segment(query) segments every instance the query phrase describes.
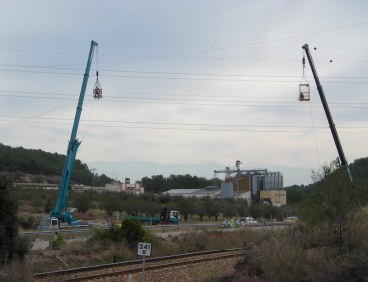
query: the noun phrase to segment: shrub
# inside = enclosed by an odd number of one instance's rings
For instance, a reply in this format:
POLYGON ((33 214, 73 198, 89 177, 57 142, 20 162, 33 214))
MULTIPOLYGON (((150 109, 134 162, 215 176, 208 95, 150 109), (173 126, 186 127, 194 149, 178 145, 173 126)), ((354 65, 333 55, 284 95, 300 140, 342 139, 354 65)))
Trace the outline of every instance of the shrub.
POLYGON ((0 281, 5 282, 21 282, 19 281, 29 282, 34 281, 32 278, 32 268, 31 263, 28 262, 24 260, 25 261, 14 261, 6 265, 1 267, 0 272, 0 281))
POLYGON ((34 217, 30 215, 26 217, 19 217, 18 220, 18 224, 24 229, 32 229, 36 228, 38 220, 34 217))
POLYGON ((258 275, 262 277, 267 281, 301 281, 302 277, 302 268, 304 260, 303 248, 299 242, 292 233, 282 232, 276 232, 261 241, 255 246, 254 246, 249 255, 250 265, 258 275))
POLYGON ((108 241, 119 242, 123 240, 123 236, 120 227, 116 225, 111 225, 108 229, 104 229, 98 228, 93 230, 93 234, 91 238, 91 240, 104 241, 108 241))
POLYGON ((65 240, 64 239, 61 235, 56 232, 52 241, 52 249, 60 249, 61 246, 65 244, 65 240))
POLYGON ((144 238, 145 232, 142 225, 140 221, 134 220, 128 220, 130 219, 122 221, 122 227, 121 225, 122 234, 126 241, 129 245, 133 245, 139 242, 144 238))

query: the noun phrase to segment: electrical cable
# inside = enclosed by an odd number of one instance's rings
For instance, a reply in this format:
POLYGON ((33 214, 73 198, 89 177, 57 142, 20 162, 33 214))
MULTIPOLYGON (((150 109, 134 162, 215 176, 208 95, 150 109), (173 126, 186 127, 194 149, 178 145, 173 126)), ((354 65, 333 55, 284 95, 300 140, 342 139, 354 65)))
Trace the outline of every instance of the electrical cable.
MULTIPOLYGON (((104 98, 103 103, 128 103, 145 104, 168 105, 194 106, 198 107, 207 106, 214 107, 212 106, 233 107, 260 107, 283 108, 305 108, 305 106, 294 102, 260 101, 254 101, 228 100, 224 101, 220 100, 207 100, 203 99, 199 100, 191 99, 170 99, 154 97, 142 98, 144 97, 111 97, 111 99, 104 98)), ((57 100, 67 100, 76 101, 78 98, 66 97, 49 97, 37 96, 0 94, 0 97, 25 98, 30 99, 57 100)), ((332 107, 346 108, 361 109, 365 110, 368 106, 367 102, 348 103, 344 102, 339 103, 335 102, 336 103, 330 103, 332 107)), ((313 106, 317 108, 322 108, 322 105, 317 103, 313 106)), ((92 99, 86 99, 89 101, 92 99)))
MULTIPOLYGON (((125 127, 121 124, 132 124, 135 128, 137 125, 152 126, 180 126, 175 129, 186 129, 182 127, 186 127, 215 127, 223 127, 227 128, 231 127, 262 128, 279 128, 302 129, 313 129, 314 132, 316 128, 321 129, 327 129, 327 126, 315 126, 313 121, 313 126, 301 125, 293 126, 295 125, 270 125, 228 124, 220 124, 198 123, 186 123, 164 122, 131 121, 117 120, 108 120, 92 119, 88 118, 87 120, 81 120, 84 126, 90 126, 113 127, 125 127), (87 124, 91 123, 91 125, 87 124)), ((66 121, 71 122, 74 120, 70 118, 42 117, 40 116, 46 113, 35 116, 6 115, 0 115, 0 117, 22 119, 27 121, 36 120, 35 123, 43 123, 48 124, 47 120, 52 121, 66 121)), ((368 127, 360 126, 361 127, 351 126, 343 126, 338 129, 367 129, 368 127)), ((262 130, 262 132, 273 132, 276 130, 262 130)), ((52 124, 62 124, 60 123, 49 123, 52 124)), ((294 133, 294 130, 290 131, 294 133)))
POLYGON ((311 116, 311 120, 313 129, 314 140, 315 146, 318 162, 318 167, 321 167, 321 163, 320 158, 318 147, 316 135, 315 129, 316 127, 315 128, 313 113, 311 103, 312 102, 308 101, 309 103, 310 112, 311 116))

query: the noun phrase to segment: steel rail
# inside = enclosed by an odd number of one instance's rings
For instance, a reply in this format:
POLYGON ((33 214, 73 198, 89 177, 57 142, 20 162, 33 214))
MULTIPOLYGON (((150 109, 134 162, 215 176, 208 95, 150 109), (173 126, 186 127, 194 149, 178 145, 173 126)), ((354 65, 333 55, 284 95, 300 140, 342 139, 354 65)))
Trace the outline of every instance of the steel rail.
MULTIPOLYGON (((230 258, 241 256, 242 254, 239 249, 238 253, 224 254, 220 254, 216 257, 206 257, 194 259, 186 261, 182 261, 172 262, 155 265, 149 265, 145 266, 145 271, 147 272, 167 268, 175 267, 203 262, 206 261, 206 262, 211 261, 230 258)), ((69 278, 64 281, 90 281, 96 279, 100 279, 109 277, 122 276, 140 272, 142 271, 142 264, 136 264, 135 268, 129 269, 116 271, 112 272, 95 274, 81 277, 69 278)))
MULTIPOLYGON (((141 265, 144 259, 134 260, 125 262, 121 262, 105 264, 76 268, 39 273, 34 274, 33 278, 37 279, 48 278, 79 273, 95 271, 104 269, 122 267, 136 265, 138 264, 141 265)), ((224 254, 237 251, 239 252, 243 250, 243 248, 234 248, 232 249, 216 250, 212 250, 206 251, 181 254, 168 256, 153 258, 148 258, 144 261, 147 263, 153 263, 170 260, 199 256, 215 254, 224 254)), ((71 281, 72 277, 67 280, 71 281)), ((234 256, 234 254, 230 254, 230 256, 234 256)), ((79 279, 78 277, 74 279, 79 279)), ((95 277, 96 275, 92 276, 95 277)))

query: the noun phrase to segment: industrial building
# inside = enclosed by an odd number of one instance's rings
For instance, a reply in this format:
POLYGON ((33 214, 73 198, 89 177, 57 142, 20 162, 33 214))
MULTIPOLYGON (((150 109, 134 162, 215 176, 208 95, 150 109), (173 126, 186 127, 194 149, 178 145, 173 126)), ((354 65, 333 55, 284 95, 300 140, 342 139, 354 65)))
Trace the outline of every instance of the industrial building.
POLYGON ((258 203, 276 206, 286 205, 286 192, 283 188, 283 176, 281 172, 270 172, 266 169, 256 169, 246 170, 240 169, 241 161, 237 161, 233 170, 228 167, 223 170, 215 170, 214 173, 216 178, 218 173, 226 173, 220 187, 214 186, 198 189, 172 189, 166 192, 164 192, 172 196, 194 197, 199 198, 208 196, 212 198, 219 198, 223 199, 230 198, 246 199, 250 203, 258 203))
POLYGON ((130 178, 125 178, 125 183, 122 183, 121 186, 121 191, 126 192, 130 194, 138 194, 136 195, 143 194, 144 192, 144 188, 141 181, 137 181, 133 184, 130 183, 130 178))
POLYGON ((182 196, 187 198, 192 197, 200 198, 205 197, 215 198, 219 198, 221 193, 221 189, 217 186, 207 186, 209 187, 194 189, 172 189, 165 192, 165 194, 167 194, 171 196, 182 196))
POLYGON ((126 193, 139 195, 144 193, 144 188, 142 182, 138 181, 137 180, 134 184, 130 183, 130 178, 125 178, 125 182, 123 184, 119 181, 115 181, 112 183, 107 184, 103 187, 80 185, 74 185, 73 188, 76 192, 77 191, 93 190, 100 193, 101 192, 126 192, 126 193))
POLYGON ((283 175, 279 172, 270 172, 266 169, 256 169, 246 170, 240 169, 241 162, 237 159, 234 170, 227 167, 223 170, 214 170, 215 176, 219 173, 225 173, 225 177, 221 186, 221 198, 243 198, 247 199, 249 203, 255 202, 277 206, 286 205, 286 192, 283 188, 283 175))

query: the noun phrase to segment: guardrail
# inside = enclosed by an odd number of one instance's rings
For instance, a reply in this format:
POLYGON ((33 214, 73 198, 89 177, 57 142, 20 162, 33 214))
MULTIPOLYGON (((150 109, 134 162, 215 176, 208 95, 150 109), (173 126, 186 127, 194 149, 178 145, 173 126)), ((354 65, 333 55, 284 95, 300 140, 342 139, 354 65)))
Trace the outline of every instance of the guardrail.
MULTIPOLYGON (((161 232, 187 230, 202 230, 223 228, 220 222, 218 223, 210 223, 192 224, 188 224, 164 225, 146 225, 142 227, 149 230, 154 232, 157 231, 161 232)), ((55 234, 55 232, 63 234, 87 234, 97 227, 93 227, 92 228, 76 229, 66 229, 44 230, 31 231, 23 232, 19 232, 19 236, 33 236, 38 235, 40 236, 45 235, 51 236, 49 235, 55 234)), ((259 227, 270 226, 289 225, 295 223, 279 222, 264 222, 266 223, 246 224, 240 227, 259 227)), ((103 228, 105 229, 109 227, 107 226, 103 227, 98 227, 99 228, 103 228)))

